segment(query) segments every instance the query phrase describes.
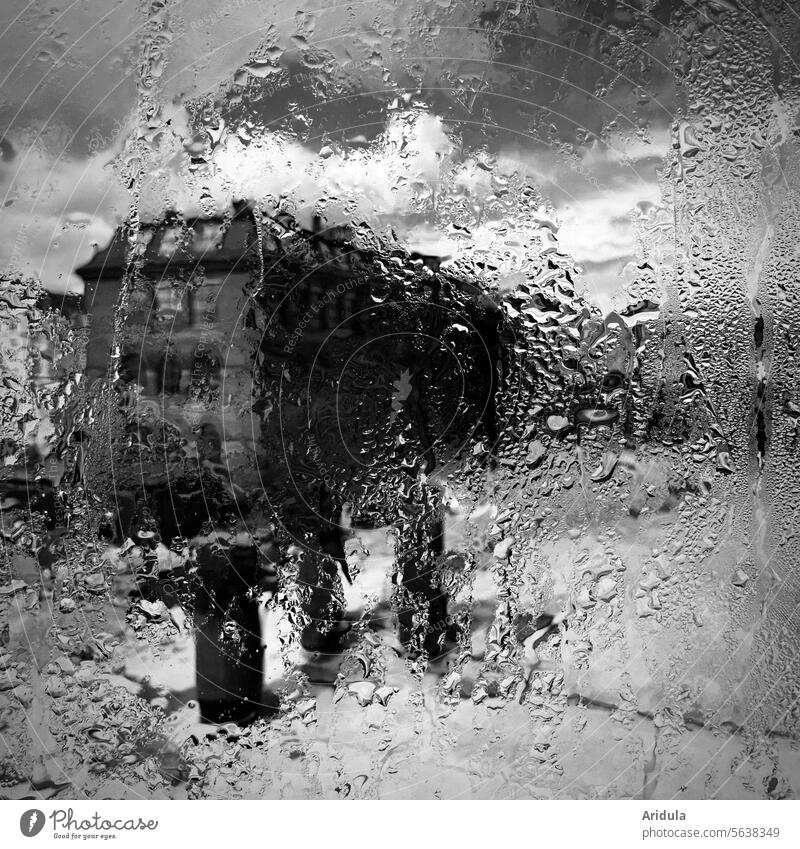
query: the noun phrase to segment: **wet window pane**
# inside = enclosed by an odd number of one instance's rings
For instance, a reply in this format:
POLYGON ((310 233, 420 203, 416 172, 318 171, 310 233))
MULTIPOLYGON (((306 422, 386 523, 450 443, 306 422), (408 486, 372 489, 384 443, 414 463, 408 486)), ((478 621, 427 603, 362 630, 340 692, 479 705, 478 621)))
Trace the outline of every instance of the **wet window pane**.
POLYGON ((364 5, 160 2, 114 5, 95 1, 41 8, 14 1, 0 13, 4 114, 0 155, 0 441, 0 715, 0 796, 11 798, 790 798, 800 793, 798 631, 798 392, 799 18, 790 3, 725 0, 697 3, 372 2, 364 5))

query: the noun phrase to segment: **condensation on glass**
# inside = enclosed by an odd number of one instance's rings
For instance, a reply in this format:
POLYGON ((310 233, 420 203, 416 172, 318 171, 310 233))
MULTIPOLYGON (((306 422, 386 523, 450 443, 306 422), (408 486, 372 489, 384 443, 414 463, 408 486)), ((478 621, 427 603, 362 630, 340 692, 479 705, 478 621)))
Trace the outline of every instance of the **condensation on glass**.
POLYGON ((3 232, 0 337, 3 466, 0 661, 2 795, 215 797, 786 798, 800 793, 797 541, 798 339, 798 18, 789 3, 740 0, 638 4, 421 2, 291 6, 242 2, 153 2, 95 15, 25 20, 33 36, 12 50, 15 112, 2 141, 3 232))

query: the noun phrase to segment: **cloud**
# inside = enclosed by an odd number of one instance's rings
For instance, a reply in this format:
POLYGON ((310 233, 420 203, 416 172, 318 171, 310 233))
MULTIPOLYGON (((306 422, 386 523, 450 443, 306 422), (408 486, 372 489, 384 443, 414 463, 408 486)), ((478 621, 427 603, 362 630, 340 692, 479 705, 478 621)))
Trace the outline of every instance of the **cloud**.
MULTIPOLYGON (((210 166, 193 172, 185 143, 188 133, 187 115, 178 108, 154 158, 149 163, 140 205, 142 219, 156 218, 170 207, 190 216, 223 211, 236 199, 290 198, 300 220, 306 225, 322 200, 329 225, 352 219, 368 221, 377 231, 389 225, 409 249, 451 257, 466 249, 505 255, 509 285, 515 285, 516 273, 536 220, 521 216, 516 220, 483 218, 466 234, 449 232, 437 216, 437 206, 448 192, 479 208, 495 195, 497 175, 516 173, 540 187, 555 209, 559 245, 586 269, 587 296, 607 304, 622 284, 622 270, 637 254, 634 214, 643 205, 661 203, 656 167, 661 163, 667 144, 666 132, 649 144, 617 140, 617 144, 587 146, 571 158, 546 148, 505 147, 496 157, 492 167, 486 166, 485 153, 460 149, 456 137, 441 118, 421 109, 391 113, 382 133, 369 145, 315 149, 281 133, 264 132, 252 139, 225 127, 207 157, 210 166)), ((52 291, 79 290, 81 285, 73 270, 91 257, 97 245, 104 246, 127 213, 129 198, 110 165, 123 143, 119 138, 110 149, 82 158, 54 158, 37 146, 0 164, 0 192, 10 204, 0 215, 0 266, 37 278, 52 291)))
POLYGON ((53 292, 81 291, 81 281, 72 271, 91 258, 98 246, 109 241, 117 224, 126 214, 129 200, 127 194, 116 180, 108 165, 110 157, 108 152, 83 158, 55 158, 42 147, 34 146, 18 153, 11 162, 0 163, 0 245, 0 267, 6 273, 36 279, 53 292))
POLYGON ((508 168, 516 167, 542 189, 557 211, 559 245, 585 269, 586 295, 607 308, 624 284, 622 275, 626 265, 638 258, 636 219, 642 209, 662 203, 658 174, 670 145, 669 129, 665 125, 651 129, 651 139, 610 137, 607 144, 592 143, 571 156, 542 147, 532 151, 516 146, 506 148, 499 159, 508 168))

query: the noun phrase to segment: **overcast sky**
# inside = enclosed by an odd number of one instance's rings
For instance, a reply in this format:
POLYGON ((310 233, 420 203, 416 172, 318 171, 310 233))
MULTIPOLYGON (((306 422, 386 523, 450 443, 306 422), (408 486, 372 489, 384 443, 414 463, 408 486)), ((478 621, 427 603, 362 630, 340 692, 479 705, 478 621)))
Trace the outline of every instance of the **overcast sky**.
MULTIPOLYGON (((480 163, 487 146, 497 158, 497 171, 524 173, 558 209, 560 243, 585 267, 590 289, 602 300, 618 286, 623 266, 636 257, 632 214, 660 201, 656 173, 669 146, 669 87, 649 99, 647 128, 630 104, 644 99, 629 79, 601 98, 595 92, 596 76, 604 71, 590 55, 556 54, 541 44, 567 42, 570 21, 539 17, 524 76, 476 22, 487 3, 460 3, 442 14, 437 3, 398 4, 375 2, 337 7, 321 2, 301 7, 283 2, 175 2, 148 24, 140 3, 129 0, 60 0, 45 7, 7 0, 0 11, 0 74, 2 97, 0 183, 0 270, 36 278, 53 291, 80 290, 73 270, 89 259, 127 215, 131 198, 113 166, 136 122, 137 80, 142 57, 149 54, 165 128, 149 163, 141 214, 153 217, 169 205, 189 214, 199 212, 201 195, 220 209, 237 195, 255 199, 282 191, 309 205, 325 194, 354 200, 350 207, 369 221, 390 222, 411 246, 454 252, 447 233, 407 213, 422 186, 436 187, 444 169, 458 165, 459 186, 476 202, 491 189, 480 163), (319 156, 319 142, 294 141, 273 122, 269 97, 264 100, 264 126, 256 127, 252 139, 224 129, 201 181, 189 172, 187 100, 207 93, 212 100, 228 99, 237 79, 296 73, 297 51, 316 51, 366 93, 380 87, 402 90, 415 80, 430 88, 407 113, 385 113, 380 126, 369 129, 370 142, 346 153, 336 149, 319 156), (552 120, 564 142, 572 146, 569 154, 531 128, 535 108, 552 120), (467 93, 483 91, 477 98, 453 91, 453 68, 467 93), (409 20, 440 22, 434 27, 409 26, 409 20), (488 123, 470 132, 472 114, 488 123)), ((337 104, 343 127, 357 124, 366 97, 337 104)), ((490 232, 474 232, 472 238, 492 241, 490 232)), ((301 73, 293 85, 310 85, 301 73)))

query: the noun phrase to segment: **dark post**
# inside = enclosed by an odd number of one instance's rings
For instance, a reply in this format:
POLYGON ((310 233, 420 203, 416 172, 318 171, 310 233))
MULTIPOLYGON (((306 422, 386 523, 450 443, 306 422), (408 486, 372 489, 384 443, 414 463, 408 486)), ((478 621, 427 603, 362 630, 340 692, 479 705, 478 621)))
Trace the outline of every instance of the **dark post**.
POLYGON ((214 540, 202 541, 197 551, 197 589, 195 599, 195 623, 197 695, 202 719, 207 722, 242 721, 255 717, 261 707, 263 678, 262 667, 263 649, 255 588, 258 584, 258 564, 256 547, 251 544, 238 544, 226 549, 214 540))

